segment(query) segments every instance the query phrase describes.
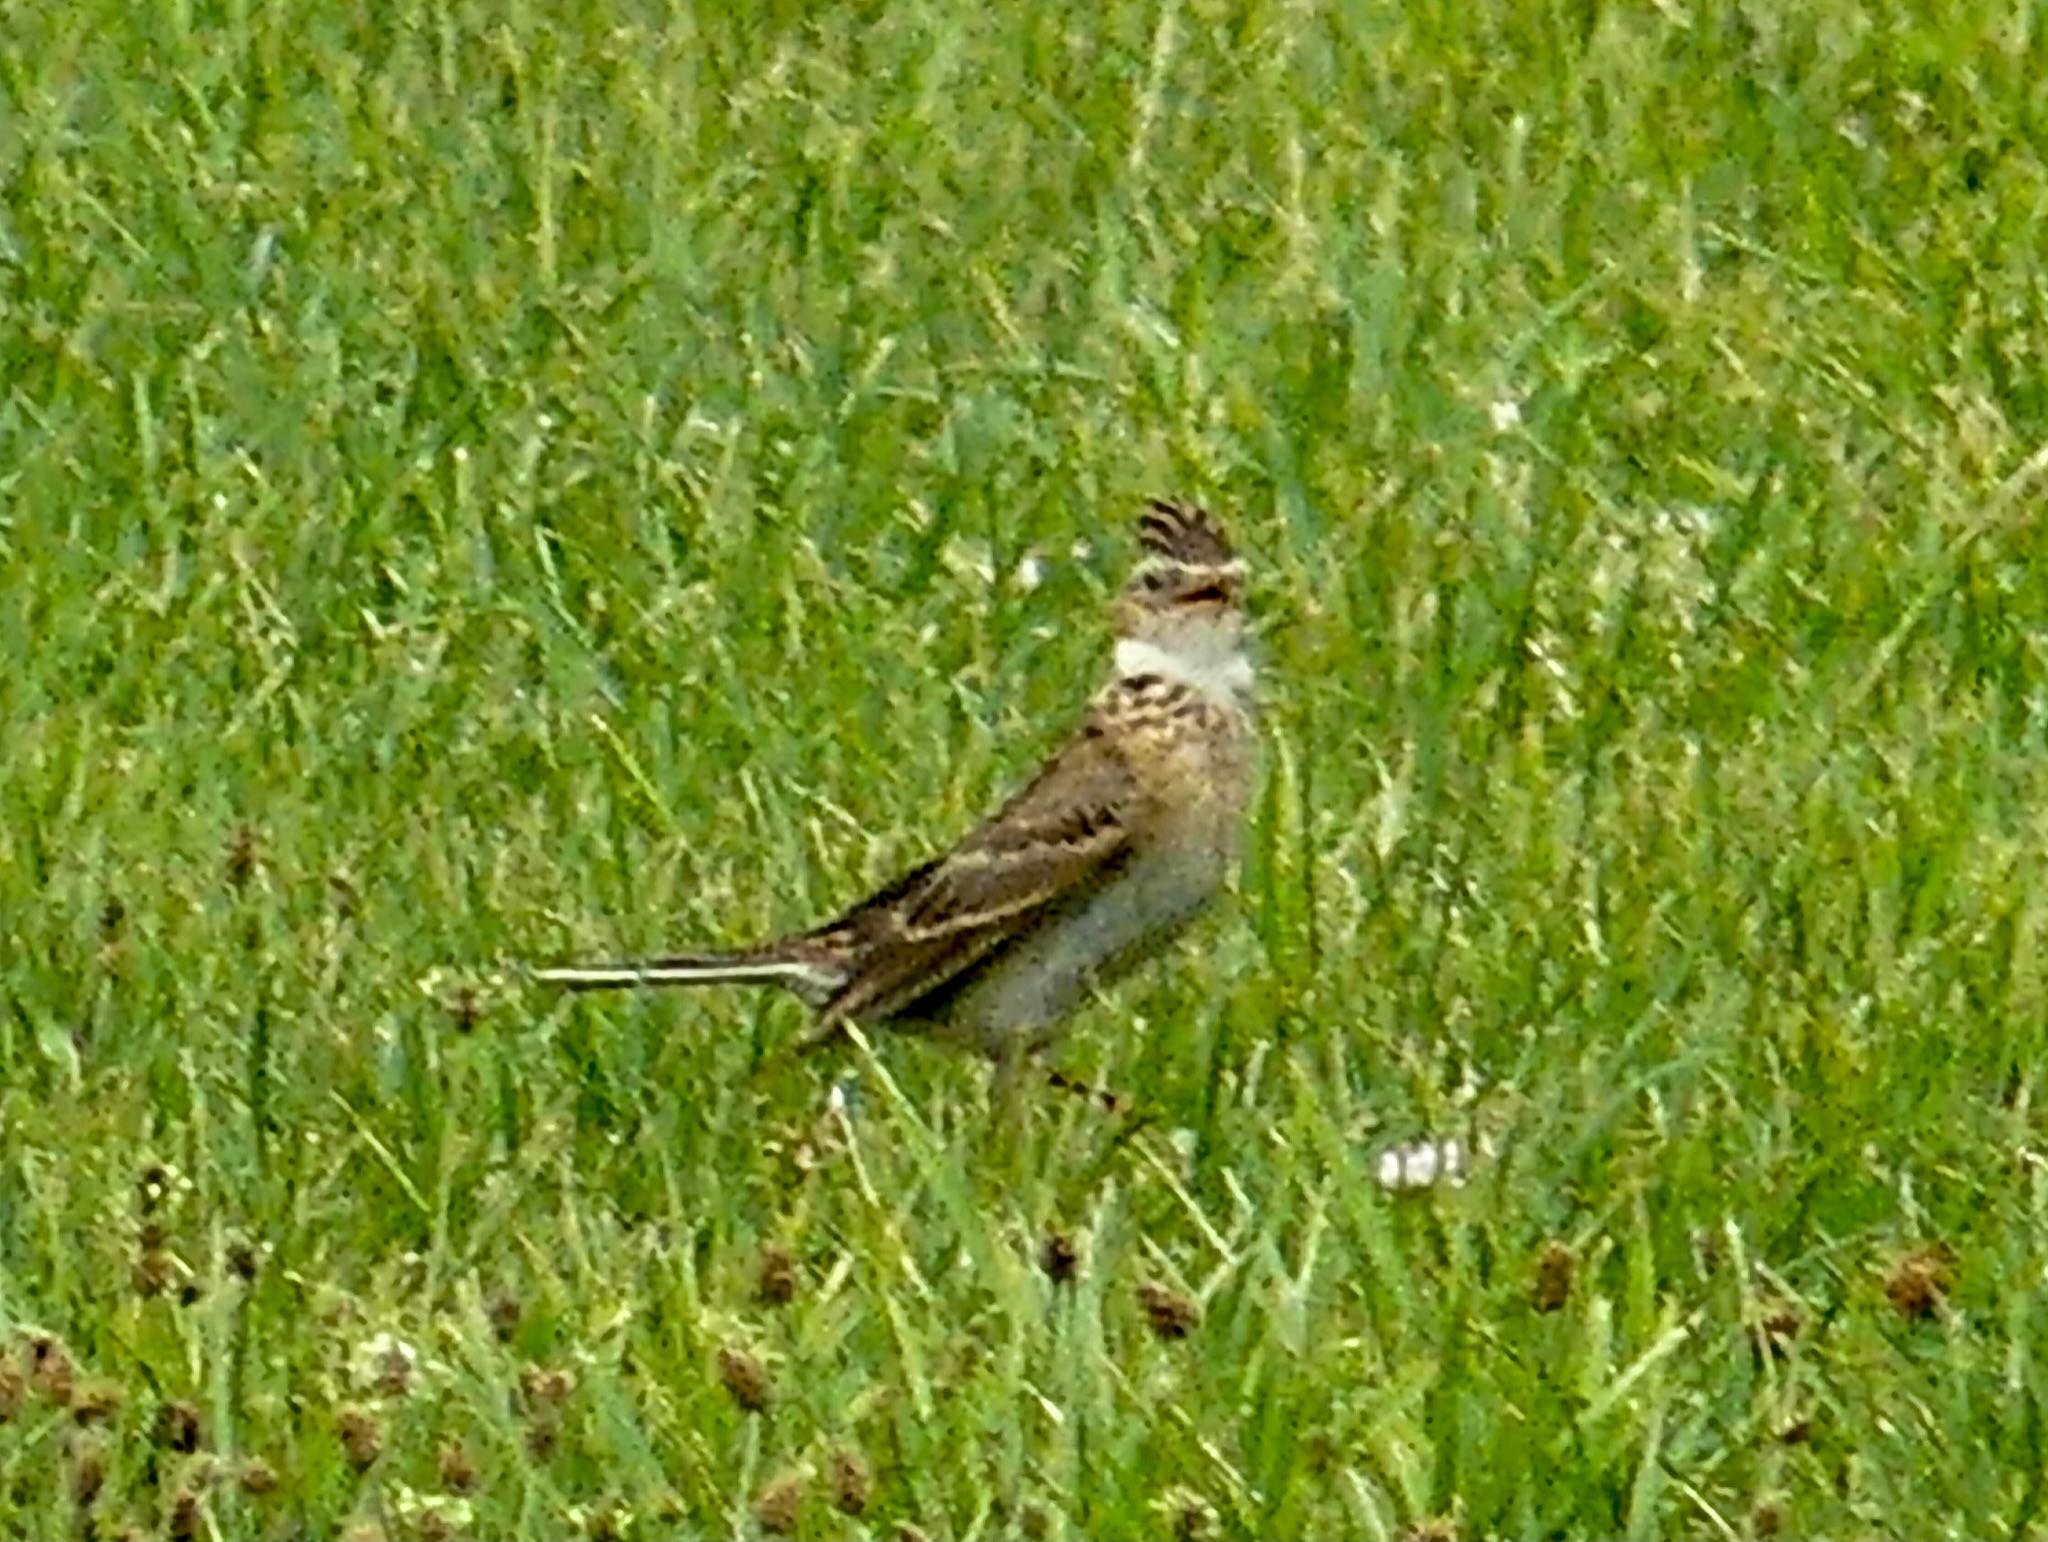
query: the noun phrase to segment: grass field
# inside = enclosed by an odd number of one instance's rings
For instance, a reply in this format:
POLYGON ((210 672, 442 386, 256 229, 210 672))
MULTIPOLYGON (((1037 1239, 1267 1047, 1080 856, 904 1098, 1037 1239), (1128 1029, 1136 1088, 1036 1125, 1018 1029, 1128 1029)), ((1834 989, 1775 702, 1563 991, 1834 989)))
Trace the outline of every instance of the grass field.
POLYGON ((2027 3, 1288 3, 687 5, 26 1, 0 35, 0 1536, 256 1537, 2048 1536, 2048 1167, 2036 1112, 2048 1033, 2048 264, 2048 40, 2027 3), (898 1038, 827 1061, 777 1062, 803 1012, 744 992, 567 1002, 521 986, 519 963, 730 940, 817 918, 966 827, 1062 734, 1101 668, 1134 513, 1157 492, 1226 510, 1257 562, 1264 636, 1263 788, 1239 891, 1187 954, 1085 1012, 1059 1061, 1138 1100, 1126 1122, 1053 1094, 1005 1110, 980 1065, 898 1038), (1453 1134, 1473 1152, 1463 1187, 1381 1188, 1387 1148, 1453 1134))

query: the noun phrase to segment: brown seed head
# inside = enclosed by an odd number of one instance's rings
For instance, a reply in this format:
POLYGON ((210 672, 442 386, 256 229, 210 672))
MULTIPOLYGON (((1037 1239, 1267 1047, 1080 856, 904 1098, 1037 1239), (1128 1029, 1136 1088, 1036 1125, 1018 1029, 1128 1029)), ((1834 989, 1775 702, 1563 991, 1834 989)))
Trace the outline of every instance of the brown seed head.
POLYGON ((559 1416, 550 1408, 535 1411, 526 1430, 525 1445, 529 1456, 537 1462, 544 1463, 551 1459, 558 1445, 560 1429, 559 1416))
POLYGON ((154 1297, 163 1293, 173 1281, 177 1273, 173 1255, 161 1248, 151 1248, 142 1253, 137 1262, 134 1279, 136 1292, 143 1297, 154 1297))
POLYGON ((373 1386, 380 1395, 395 1399, 406 1397, 411 1388, 414 1376, 414 1358, 404 1346, 394 1343, 378 1358, 373 1386))
POLYGON ((157 1441, 174 1452, 187 1455, 195 1452, 203 1442, 203 1431, 200 1414, 194 1405, 185 1401, 174 1401, 162 1405, 158 1410, 155 1431, 157 1441))
POLYGON ((72 1485, 73 1499, 80 1510, 89 1510, 96 1502, 104 1485, 106 1474, 105 1449, 97 1439, 88 1438, 81 1441, 73 1452, 72 1485))
POLYGON ((200 1533, 200 1509, 198 1493, 189 1488, 181 1488, 172 1499, 167 1525, 167 1533, 173 1542, 194 1542, 200 1533))
POLYGON ((336 1418, 337 1431, 348 1461, 357 1471, 363 1471, 375 1463, 382 1451, 383 1437, 377 1421, 369 1411, 354 1405, 347 1405, 339 1411, 336 1418))
POLYGON ((1916 1320, 1929 1318, 1940 1308, 1953 1288, 1954 1278, 1953 1258, 1946 1246, 1934 1245, 1910 1250, 1895 1261, 1886 1277, 1885 1292, 1892 1305, 1902 1316, 1916 1320))
POLYGON ((259 1458, 250 1458, 242 1466, 238 1476, 238 1482, 243 1494, 253 1498, 260 1498, 275 1491, 279 1483, 278 1475, 270 1464, 259 1458))
POLYGON ((120 1385, 108 1379, 97 1378, 77 1385, 70 1400, 70 1409, 75 1422, 82 1427, 103 1423, 112 1418, 122 1405, 123 1395, 120 1385))
POLYGON ((52 1402, 68 1406, 75 1390, 75 1371, 72 1361, 63 1346, 47 1335, 34 1338, 30 1346, 31 1379, 37 1390, 52 1402))
POLYGON ((1752 1328, 1752 1348, 1760 1356, 1767 1354, 1775 1358, 1783 1358, 1789 1354, 1792 1343, 1804 1329, 1805 1321, 1804 1314, 1796 1303, 1780 1300, 1765 1304, 1752 1328))
POLYGON ((1575 1262, 1572 1252, 1563 1243, 1553 1240, 1545 1245, 1537 1256, 1532 1285, 1532 1303, 1538 1312, 1548 1313, 1560 1310, 1569 1300, 1574 1280, 1575 1262))
POLYGON ((112 943, 121 931, 127 915, 125 904, 118 895, 110 894, 103 903, 99 916, 99 928, 102 942, 112 943))
POLYGON ((1047 1233, 1041 1248, 1040 1261, 1042 1270, 1055 1286, 1066 1285, 1074 1279, 1078 1265, 1078 1252, 1072 1239, 1066 1232, 1056 1229, 1047 1233))
POLYGON ((766 1483, 754 1500, 755 1522, 769 1535, 792 1536, 800 1523, 804 1486, 801 1476, 795 1473, 786 1473, 766 1483))
POLYGON ((522 1392, 529 1409, 556 1408, 565 1403, 573 1391, 574 1378, 566 1369, 529 1366, 522 1372, 521 1381, 522 1392))
POLYGON ((829 1477, 834 1506, 842 1513, 856 1518, 864 1514, 871 1497, 871 1481, 868 1468, 859 1453, 848 1447, 839 1447, 832 1452, 829 1467, 829 1477))
POLYGON ((1162 1495, 1154 1509, 1164 1517, 1168 1534, 1177 1542, 1205 1542, 1216 1534, 1217 1518, 1215 1510, 1201 1494, 1185 1487, 1175 1487, 1162 1495))
POLYGON ((773 1397, 773 1382, 767 1367, 752 1353, 736 1346, 727 1346, 720 1349, 717 1359, 718 1372, 728 1392, 742 1409, 757 1414, 767 1408, 773 1397))
POLYGON ((1812 1438, 1814 1427, 1812 1419, 1808 1417, 1801 1417, 1786 1425, 1780 1432, 1778 1438, 1780 1443, 1789 1446, 1796 1446, 1808 1443, 1812 1438))
POLYGON ((1752 1512, 1752 1531, 1758 1538, 1768 1540, 1779 1535, 1782 1531, 1784 1519, 1782 1508, 1774 1502, 1766 1501, 1758 1504, 1752 1512))
POLYGON ((1162 1340, 1170 1341, 1184 1339, 1200 1321, 1199 1307, 1192 1299, 1162 1282, 1148 1281, 1139 1286, 1137 1294, 1155 1336, 1162 1340))
POLYGON ((258 842, 255 831, 247 823, 237 827, 230 839, 225 861, 226 876, 230 884, 238 890, 246 886, 255 873, 259 858, 258 842))
POLYGON ((778 1307, 788 1304, 797 1294, 799 1282, 797 1259, 790 1249, 780 1243, 768 1243, 761 1249, 757 1263, 756 1300, 764 1306, 778 1307))
POLYGON ((457 1438, 450 1438, 441 1445, 438 1455, 439 1480, 442 1488, 454 1494, 466 1494, 475 1490, 478 1474, 474 1460, 465 1443, 457 1438))
POLYGON ((494 1336, 502 1343, 509 1342, 516 1333, 521 1323, 523 1312, 518 1298, 509 1291, 499 1291, 492 1299, 488 1308, 488 1315, 494 1336))
POLYGON ((226 1256, 230 1270, 244 1282, 253 1282, 260 1271, 260 1255, 256 1247, 246 1240, 238 1240, 229 1245, 226 1256))
POLYGON ((0 1424, 4 1424, 17 1413, 26 1395, 27 1379, 11 1355, 0 1359, 0 1424))

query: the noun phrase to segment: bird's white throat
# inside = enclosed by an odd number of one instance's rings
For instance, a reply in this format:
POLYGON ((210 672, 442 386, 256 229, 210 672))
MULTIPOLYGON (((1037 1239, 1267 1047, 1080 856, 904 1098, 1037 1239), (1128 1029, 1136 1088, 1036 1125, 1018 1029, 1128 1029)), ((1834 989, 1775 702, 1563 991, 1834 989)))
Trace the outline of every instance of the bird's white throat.
POLYGON ((1218 640, 1216 646, 1177 648, 1144 639, 1120 638, 1115 645, 1114 666, 1119 677, 1153 674, 1183 683, 1215 698, 1233 698, 1248 695, 1254 682, 1252 665, 1241 649, 1218 640))

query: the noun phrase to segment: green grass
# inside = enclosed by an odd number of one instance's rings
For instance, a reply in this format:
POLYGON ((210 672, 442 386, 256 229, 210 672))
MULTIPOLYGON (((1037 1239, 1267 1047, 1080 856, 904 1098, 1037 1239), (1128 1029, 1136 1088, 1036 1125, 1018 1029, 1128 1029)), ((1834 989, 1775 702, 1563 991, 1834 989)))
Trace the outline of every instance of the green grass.
POLYGON ((2048 554, 2037 453, 2048 440, 2048 43, 2026 4, 1096 4, 687 7, 28 2, 0 41, 0 1534, 45 1536, 745 1536, 797 1495, 801 1536, 1310 1536, 2047 1535, 2048 1172, 2034 1106, 2048 1040, 2048 554), (566 1002, 520 987, 517 962, 745 938, 817 917, 966 826, 1060 734, 1103 663, 1103 609, 1143 497, 1170 491, 1227 511, 1257 561, 1267 626, 1264 785, 1239 895, 1188 954, 1085 1013, 1060 1061, 1141 1101, 1135 1131, 1052 1094, 1005 1113, 979 1065, 895 1038, 836 1062, 776 1062, 802 1012, 741 993, 566 1002), (1434 1131, 1485 1144, 1464 1188, 1384 1193, 1378 1153, 1434 1131), (1186 1338, 1156 1338, 1138 1290, 1160 1284, 1200 1302, 1186 1338), (1929 1311, 1901 1311, 1897 1260, 1945 1249, 1929 1311), (721 1352, 756 1356, 774 1385, 758 1414, 727 1388, 721 1352), (793 1300, 756 1297, 768 1245, 795 1256, 793 1300), (869 1475, 864 1516, 834 1508, 842 1452, 869 1475), (378 1375, 380 1334, 415 1347, 410 1376, 378 1375), (1065 1286, 1039 1267, 1050 1232, 1079 1253, 1065 1286))

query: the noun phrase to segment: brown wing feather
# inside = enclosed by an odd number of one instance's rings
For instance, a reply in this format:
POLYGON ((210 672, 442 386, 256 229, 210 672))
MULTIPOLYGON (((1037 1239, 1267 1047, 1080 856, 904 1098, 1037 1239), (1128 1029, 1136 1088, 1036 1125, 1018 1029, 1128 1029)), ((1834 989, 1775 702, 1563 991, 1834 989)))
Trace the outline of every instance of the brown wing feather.
POLYGON ((950 852, 906 876, 813 936, 832 943, 851 964, 851 978, 824 1006, 818 1034, 829 1037, 845 1021, 882 1021, 941 988, 1014 937, 1127 848, 1134 814, 1134 778, 1105 725, 1105 708, 1097 706, 1083 730, 1024 788, 950 852))

